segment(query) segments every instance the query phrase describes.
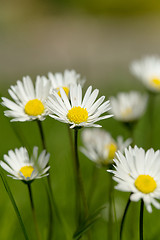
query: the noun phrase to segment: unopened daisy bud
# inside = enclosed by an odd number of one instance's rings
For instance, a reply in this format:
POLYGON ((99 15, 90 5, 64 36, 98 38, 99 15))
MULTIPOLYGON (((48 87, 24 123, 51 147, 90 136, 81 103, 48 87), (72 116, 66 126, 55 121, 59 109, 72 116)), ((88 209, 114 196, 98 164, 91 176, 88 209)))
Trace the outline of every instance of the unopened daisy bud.
POLYGON ((131 72, 145 85, 147 89, 153 92, 160 92, 160 57, 156 56, 148 56, 136 61, 134 61, 132 62, 130 68, 131 72))
POLYGON ((21 121, 21 122, 34 120, 38 119, 39 120, 44 120, 46 116, 47 114, 48 116, 48 111, 46 107, 45 101, 49 94, 51 84, 49 80, 44 77, 37 76, 35 84, 35 88, 32 81, 30 77, 28 75, 27 77, 23 77, 23 81, 18 80, 16 85, 15 86, 11 86, 9 90, 8 91, 13 100, 13 101, 10 100, 4 97, 2 97, 3 103, 2 101, 2 105, 8 108, 9 110, 4 111, 5 116, 13 118, 12 119, 11 121, 21 121))
POLYGON ((135 147, 133 148, 129 147, 129 149, 125 149, 125 153, 123 155, 119 150, 116 155, 116 159, 114 159, 114 164, 115 170, 107 170, 115 175, 113 178, 118 184, 115 188, 118 190, 126 192, 131 192, 130 201, 139 201, 141 198, 144 202, 148 211, 148 212, 152 212, 151 204, 156 208, 160 209, 160 203, 155 199, 160 199, 160 183, 159 179, 160 167, 160 152, 159 150, 155 152, 153 149, 149 149, 146 153, 142 148, 135 147))
POLYGON ((49 116, 61 122, 63 122, 69 124, 71 128, 80 127, 101 127, 101 126, 94 123, 97 122, 97 121, 111 117, 113 115, 106 115, 100 116, 105 113, 110 109, 110 105, 109 101, 104 101, 105 97, 103 96, 98 99, 97 98, 99 91, 100 90, 96 89, 92 92, 92 87, 90 86, 87 90, 83 98, 82 97, 82 89, 81 85, 80 85, 75 84, 70 86, 70 98, 67 97, 66 93, 63 88, 60 88, 60 90, 61 98, 57 92, 53 91, 51 95, 46 102, 48 108, 50 112, 49 116))
POLYGON ((82 137, 82 141, 85 147, 81 147, 81 151, 92 161, 96 163, 99 166, 106 166, 112 163, 115 156, 116 151, 118 150, 122 150, 126 147, 131 143, 131 139, 128 139, 124 142, 122 137, 119 136, 115 141, 110 134, 106 131, 102 129, 84 129, 81 135, 82 137))
POLYGON ((138 120, 144 113, 146 109, 147 103, 148 98, 147 95, 143 94, 140 93, 135 91, 132 91, 128 93, 120 93, 116 96, 118 97, 110 97, 111 107, 111 111, 109 112, 113 113, 115 119, 124 122, 132 122, 138 120))
POLYGON ((21 180, 27 183, 32 181, 35 179, 41 178, 49 175, 48 171, 50 167, 51 166, 48 166, 47 167, 50 155, 44 149, 38 157, 38 147, 34 147, 32 156, 30 158, 27 149, 23 147, 22 147, 18 149, 8 151, 8 155, 4 155, 4 161, 0 161, 0 166, 10 174, 8 176, 12 177, 14 179, 21 180))

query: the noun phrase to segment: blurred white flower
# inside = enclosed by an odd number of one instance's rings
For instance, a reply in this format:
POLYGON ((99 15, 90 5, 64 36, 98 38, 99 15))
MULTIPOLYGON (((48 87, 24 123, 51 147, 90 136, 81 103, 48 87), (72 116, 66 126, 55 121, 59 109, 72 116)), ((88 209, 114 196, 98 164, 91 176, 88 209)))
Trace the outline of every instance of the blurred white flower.
POLYGON ((67 97, 69 94, 70 86, 76 84, 80 84, 82 87, 86 79, 82 78, 81 78, 80 74, 76 73, 76 71, 74 70, 68 71, 70 70, 65 70, 64 73, 65 74, 59 73, 52 74, 50 71, 48 74, 49 80, 51 80, 51 93, 53 89, 54 90, 60 95, 60 88, 63 88, 66 93, 67 97))
POLYGON ((33 153, 31 157, 30 158, 28 152, 25 147, 21 147, 21 148, 13 150, 8 151, 8 155, 4 155, 4 161, 0 161, 0 164, 3 169, 7 171, 10 175, 7 175, 15 179, 26 181, 24 182, 32 181, 35 179, 41 178, 45 176, 49 175, 48 171, 50 167, 51 166, 47 166, 49 159, 50 155, 48 152, 46 155, 46 150, 43 150, 39 156, 38 155, 38 147, 34 147, 33 149, 33 153))
POLYGON ((129 149, 125 149, 125 154, 123 154, 119 151, 115 154, 118 156, 114 160, 114 164, 115 170, 107 170, 115 175, 113 178, 118 184, 115 188, 118 190, 126 192, 131 192, 130 201, 138 201, 142 198, 144 202, 148 211, 152 212, 151 204, 153 204, 156 208, 160 209, 160 203, 154 199, 160 199, 160 152, 158 149, 155 153, 153 149, 149 149, 146 153, 142 148, 135 147, 133 148, 129 147, 129 149))
POLYGON ((100 90, 96 89, 92 92, 92 88, 93 87, 89 86, 82 100, 82 89, 81 85, 79 85, 75 84, 70 86, 70 96, 69 100, 63 88, 60 88, 60 92, 61 96, 60 98, 59 94, 55 91, 52 92, 51 96, 48 97, 47 104, 50 114, 49 116, 61 122, 69 124, 71 128, 80 127, 101 127, 101 126, 94 123, 97 122, 97 121, 111 117, 113 115, 109 115, 99 116, 102 114, 106 112, 110 109, 110 105, 109 101, 106 101, 102 104, 105 98, 104 96, 100 97, 97 101, 96 99, 100 90))
POLYGON ((97 164, 99 166, 106 166, 111 163, 113 163, 113 159, 115 156, 115 152, 118 150, 122 151, 127 147, 128 147, 131 142, 131 139, 127 139, 126 141, 123 141, 123 139, 120 135, 115 141, 112 137, 108 132, 102 129, 84 129, 82 132, 81 137, 82 135, 82 141, 85 147, 81 147, 81 151, 91 160, 97 164))
POLYGON ((10 117, 13 119, 10 121, 29 121, 37 119, 40 120, 44 120, 47 114, 48 114, 48 109, 47 111, 45 101, 47 97, 48 97, 51 85, 50 81, 44 77, 37 76, 35 84, 35 88, 32 81, 30 77, 26 76, 27 77, 23 77, 23 81, 18 80, 17 85, 13 86, 12 85, 8 91, 13 100, 13 101, 10 100, 4 97, 2 97, 3 103, 2 101, 2 105, 10 109, 5 111, 4 112, 5 116, 10 117))
POLYGON ((147 88, 148 89, 154 92, 160 92, 160 58, 157 56, 148 56, 136 61, 133 61, 130 67, 131 72, 141 81, 143 82, 143 83, 147 88))
POLYGON ((128 93, 120 93, 116 96, 118 97, 110 97, 111 109, 111 111, 109 112, 113 113, 115 119, 116 119, 123 122, 131 122, 139 119, 144 113, 146 109, 148 97, 146 94, 142 94, 138 92, 134 91, 132 91, 128 93))

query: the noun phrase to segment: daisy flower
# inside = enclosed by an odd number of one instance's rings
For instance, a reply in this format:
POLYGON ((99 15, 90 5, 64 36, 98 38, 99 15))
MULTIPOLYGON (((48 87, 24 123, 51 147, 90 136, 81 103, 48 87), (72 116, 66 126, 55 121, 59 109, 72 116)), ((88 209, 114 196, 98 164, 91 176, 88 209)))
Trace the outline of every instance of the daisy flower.
POLYGON ((110 133, 102 129, 84 129, 81 135, 82 137, 82 141, 85 147, 81 147, 81 151, 91 160, 97 164, 99 166, 106 166, 111 163, 113 163, 113 160, 115 156, 115 152, 118 150, 122 151, 127 147, 128 147, 131 142, 131 139, 128 139, 124 142, 122 137, 120 135, 115 142, 110 133))
POLYGON ((51 84, 49 80, 44 77, 37 76, 35 84, 35 88, 32 81, 30 77, 26 76, 25 78, 24 76, 22 81, 18 80, 16 85, 15 86, 11 86, 9 90, 8 91, 13 100, 13 101, 10 100, 4 97, 1 99, 3 100, 2 105, 8 108, 9 110, 4 111, 5 116, 13 118, 12 119, 11 121, 21 121, 21 122, 34 120, 36 119, 40 120, 44 120, 47 114, 48 114, 48 109, 47 111, 45 101, 49 94, 51 84))
POLYGON ((114 159, 114 164, 115 170, 107 170, 115 175, 113 178, 118 184, 115 188, 120 191, 131 192, 130 201, 138 201, 142 198, 148 211, 148 212, 152 212, 151 203, 158 209, 160 209, 160 203, 155 199, 160 199, 160 151, 154 151, 153 149, 149 149, 146 153, 142 148, 135 147, 133 148, 129 147, 129 149, 125 149, 125 154, 122 154, 119 150, 117 153, 117 158, 114 159))
POLYGON ((10 174, 9 176, 13 178, 14 179, 21 180, 27 182, 32 181, 35 179, 41 178, 50 174, 47 172, 51 166, 47 166, 49 159, 50 155, 48 152, 46 155, 46 150, 43 150, 39 156, 38 155, 38 147, 34 147, 33 149, 33 153, 31 157, 29 157, 28 151, 23 147, 22 147, 18 149, 8 151, 8 155, 4 155, 4 161, 0 161, 0 164, 2 168, 10 174))
POLYGON ((55 89, 60 96, 60 87, 62 87, 66 93, 67 97, 69 94, 70 86, 75 84, 79 84, 83 86, 85 79, 81 79, 81 78, 80 74, 76 73, 76 71, 74 70, 68 71, 70 70, 66 70, 65 69, 64 74, 60 73, 56 73, 53 75, 50 71, 48 74, 49 79, 51 82, 51 89, 55 89))
POLYGON ((97 122, 97 121, 111 117, 113 115, 109 115, 99 116, 102 114, 106 112, 110 109, 110 106, 109 101, 106 101, 102 104, 105 98, 104 96, 100 97, 97 101, 96 99, 100 90, 96 89, 92 92, 92 87, 90 86, 87 90, 82 100, 82 88, 80 84, 78 85, 71 85, 70 88, 70 101, 68 98, 63 88, 60 88, 60 90, 61 98, 59 95, 56 91, 53 91, 52 95, 48 97, 47 104, 48 108, 51 113, 49 116, 61 122, 69 124, 71 128, 80 127, 101 127, 101 126, 94 123, 97 122))
POLYGON ((160 92, 160 58, 157 56, 147 56, 138 61, 135 61, 131 64, 130 69, 133 74, 141 81, 143 82, 143 83, 147 88, 148 89, 154 92, 160 92))
POLYGON ((143 96, 141 93, 134 91, 132 91, 128 93, 120 93, 116 96, 118 97, 110 97, 111 108, 111 112, 113 113, 115 119, 124 122, 131 122, 139 119, 144 113, 146 109, 148 97, 144 94, 143 96))

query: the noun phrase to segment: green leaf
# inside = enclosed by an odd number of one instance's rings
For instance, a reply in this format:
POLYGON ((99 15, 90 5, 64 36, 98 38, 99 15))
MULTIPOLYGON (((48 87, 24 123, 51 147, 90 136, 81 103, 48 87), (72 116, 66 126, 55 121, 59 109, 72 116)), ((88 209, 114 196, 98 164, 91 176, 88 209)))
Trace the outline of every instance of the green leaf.
POLYGON ((95 222, 101 218, 101 213, 104 208, 106 208, 106 206, 102 205, 104 206, 102 206, 95 211, 94 213, 89 216, 88 217, 88 218, 84 220, 74 234, 73 237, 74 240, 77 240, 81 238, 83 234, 89 230, 95 222))

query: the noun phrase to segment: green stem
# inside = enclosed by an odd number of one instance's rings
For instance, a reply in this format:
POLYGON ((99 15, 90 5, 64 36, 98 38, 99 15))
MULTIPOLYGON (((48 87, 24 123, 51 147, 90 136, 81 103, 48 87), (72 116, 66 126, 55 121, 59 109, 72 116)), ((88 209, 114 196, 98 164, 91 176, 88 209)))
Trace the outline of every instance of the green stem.
POLYGON ((129 135, 132 140, 131 146, 134 147, 134 141, 135 143, 134 138, 134 131, 137 124, 137 121, 132 121, 134 122, 128 122, 124 123, 125 127, 128 129, 129 133, 129 135))
MULTIPOLYGON (((51 201, 49 196, 50 196, 48 192, 47 194, 48 198, 49 212, 49 222, 48 231, 48 235, 47 239, 49 240, 52 239, 53 229, 53 209, 52 211, 51 201)), ((37 122, 41 138, 42 145, 43 149, 46 149, 46 145, 44 133, 41 121, 37 120, 37 122)), ((52 188, 51 186, 51 182, 50 175, 48 175, 47 178, 48 185, 49 187, 49 191, 51 192, 51 196, 53 196, 52 188)))
POLYGON ((127 212, 131 201, 130 200, 130 195, 126 206, 125 209, 122 219, 120 229, 120 240, 122 240, 122 235, 124 223, 127 212))
POLYGON ((75 142, 74 141, 75 145, 75 163, 77 175, 77 181, 79 186, 80 194, 81 196, 84 209, 85 218, 89 217, 88 216, 88 207, 85 194, 82 178, 80 169, 80 165, 78 153, 78 130, 77 128, 73 129, 75 130, 74 134, 75 133, 74 137, 76 138, 74 138, 75 142))
POLYGON ((90 186, 88 193, 88 206, 92 206, 91 205, 95 191, 97 182, 98 175, 99 171, 98 172, 97 166, 96 168, 94 164, 93 167, 90 186), (93 187, 94 185, 94 189, 93 187))
MULTIPOLYGON (((48 187, 46 188, 47 190, 48 202, 50 210, 49 213, 49 228, 48 235, 47 239, 49 240, 52 239, 53 231, 53 211, 55 211, 55 214, 57 218, 63 229, 64 233, 66 233, 66 239, 70 239, 69 234, 67 232, 68 227, 67 226, 65 222, 61 216, 61 215, 58 209, 54 196, 52 189, 50 174, 49 176, 48 174, 47 179, 47 183, 48 187)), ((44 133, 41 121, 37 121, 38 126, 41 138, 42 145, 43 149, 46 149, 46 145, 44 133)))
POLYGON ((140 230, 140 240, 143 240, 143 216, 144 206, 144 202, 141 198, 140 214, 140 226, 139 224, 140 230))
POLYGON ((113 222, 112 211, 112 199, 113 187, 113 183, 112 176, 113 175, 109 174, 109 179, 110 177, 109 182, 109 193, 108 191, 109 199, 109 204, 108 219, 108 239, 111 240, 112 240, 113 236, 112 235, 113 222))
POLYGON ((119 238, 118 233, 119 231, 118 226, 118 222, 116 212, 115 201, 114 194, 114 190, 112 196, 113 196, 112 199, 113 209, 115 222, 117 231, 116 230, 117 238, 118 240, 119 238))
MULTIPOLYGON (((76 190, 80 192, 77 192, 77 204, 78 202, 77 206, 79 203, 79 199, 78 198, 80 194, 82 200, 84 211, 84 216, 86 220, 89 214, 88 211, 88 207, 86 198, 83 184, 80 168, 80 165, 78 153, 78 128, 75 128, 74 131, 74 142, 75 152, 74 150, 75 156, 74 154, 75 159, 76 175, 76 183, 77 181, 76 185, 77 189, 76 190)), ((78 213, 78 223, 80 223, 81 212, 80 207, 79 205, 78 208, 79 206, 78 213)), ((91 239, 91 235, 89 231, 88 230, 87 236, 88 240, 90 240, 91 239)))
POLYGON ((2 173, 0 173, 0 176, 1 178, 7 193, 9 197, 11 202, 16 214, 20 224, 22 231, 24 235, 24 238, 27 240, 29 240, 28 236, 23 223, 21 216, 15 201, 9 186, 7 182, 2 173))
POLYGON ((36 235, 38 240, 40 240, 41 239, 40 234, 38 228, 37 220, 35 210, 33 199, 31 187, 31 183, 28 183, 27 185, 29 193, 29 195, 31 206, 33 219, 35 227, 36 235))
POLYGON ((44 133, 41 121, 37 120, 37 122, 40 134, 41 138, 42 145, 43 149, 46 149, 46 145, 44 133))
POLYGON ((149 147, 153 147, 153 139, 154 127, 153 129, 154 125, 154 120, 153 122, 154 118, 154 112, 155 100, 155 96, 157 95, 153 94, 155 93, 149 92, 149 102, 148 106, 149 120, 150 129, 149 134, 150 132, 149 139, 149 147))

